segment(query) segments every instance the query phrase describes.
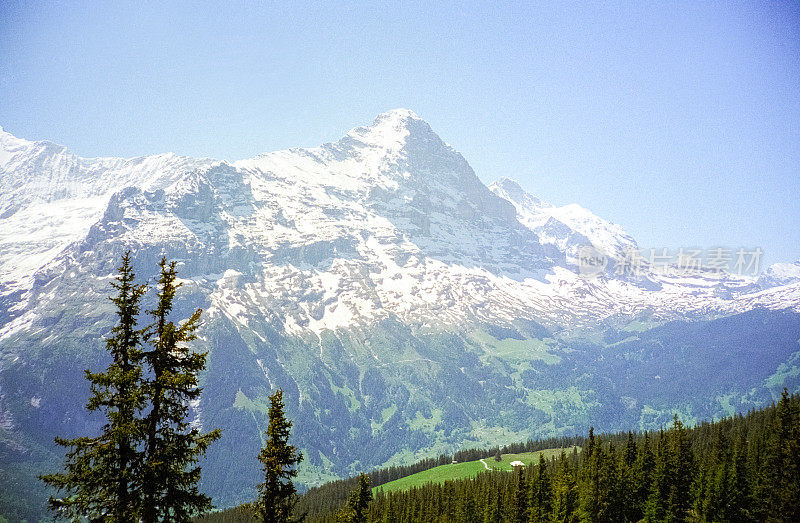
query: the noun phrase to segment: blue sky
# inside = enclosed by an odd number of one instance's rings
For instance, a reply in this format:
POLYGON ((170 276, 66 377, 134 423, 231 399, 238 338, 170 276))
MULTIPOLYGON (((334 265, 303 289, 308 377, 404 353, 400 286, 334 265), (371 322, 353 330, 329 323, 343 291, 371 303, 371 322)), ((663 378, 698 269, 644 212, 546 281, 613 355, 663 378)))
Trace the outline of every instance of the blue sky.
POLYGON ((134 156, 168 151, 233 160, 292 146, 312 146, 337 139, 351 127, 372 122, 374 115, 397 106, 411 108, 465 156, 485 183, 504 175, 518 180, 529 191, 555 204, 578 203, 619 224, 646 247, 762 247, 767 263, 800 259, 800 2, 779 2, 485 3, 422 3, 182 2, 33 2, 0 1, 0 125, 16 136, 60 142, 81 156, 134 156))

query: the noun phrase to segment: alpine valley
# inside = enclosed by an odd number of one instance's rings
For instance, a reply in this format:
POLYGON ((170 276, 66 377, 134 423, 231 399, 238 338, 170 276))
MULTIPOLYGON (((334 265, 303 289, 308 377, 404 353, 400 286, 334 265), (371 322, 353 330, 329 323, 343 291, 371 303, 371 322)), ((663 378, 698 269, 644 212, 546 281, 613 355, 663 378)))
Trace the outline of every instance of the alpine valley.
POLYGON ((298 480, 306 485, 462 448, 503 444, 539 437, 585 433, 591 423, 599 431, 658 428, 678 413, 684 421, 710 419, 770 403, 785 388, 800 390, 800 262, 778 264, 753 277, 706 270, 619 272, 611 264, 593 277, 583 275, 577 259, 586 245, 615 262, 639 246, 628 233, 577 205, 553 206, 526 192, 509 178, 485 187, 464 158, 411 111, 399 109, 379 115, 371 126, 355 128, 338 141, 315 148, 273 152, 233 163, 165 154, 139 158, 81 158, 52 143, 26 141, 0 130, 0 492, 28 506, 30 515, 42 513, 47 493, 35 476, 58 467, 63 458, 52 437, 96 434, 102 422, 83 409, 90 392, 82 371, 102 369, 107 362, 103 339, 115 321, 110 285, 123 252, 131 250, 138 279, 152 283, 160 257, 178 261, 181 283, 173 319, 186 319, 196 307, 204 310, 197 350, 210 352, 202 399, 191 407, 196 424, 224 431, 203 462, 202 488, 220 507, 251 500, 259 474, 257 459, 271 391, 282 387, 295 442, 305 454, 298 480))

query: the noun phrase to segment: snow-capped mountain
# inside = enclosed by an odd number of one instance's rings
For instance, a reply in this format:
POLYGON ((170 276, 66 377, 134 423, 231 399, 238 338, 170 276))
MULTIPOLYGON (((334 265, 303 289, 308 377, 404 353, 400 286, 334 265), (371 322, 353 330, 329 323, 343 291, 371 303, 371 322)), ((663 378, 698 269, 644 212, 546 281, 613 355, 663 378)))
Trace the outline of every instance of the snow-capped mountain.
POLYGON ((542 243, 553 245, 573 262, 578 258, 578 249, 590 245, 613 259, 623 259, 629 251, 639 249, 637 242, 619 226, 596 216, 590 211, 577 204, 571 204, 559 207, 542 201, 538 198, 525 192, 516 181, 506 178, 502 178, 490 184, 489 189, 499 196, 511 202, 515 207, 518 221, 535 232, 542 243))
MULTIPOLYGON (((202 306, 204 325, 197 347, 211 352, 203 398, 195 413, 200 424, 223 427, 226 433, 209 455, 205 487, 225 503, 245 499, 258 469, 230 457, 256 455, 269 390, 285 388, 299 443, 308 457, 301 475, 308 482, 461 446, 569 432, 599 418, 610 428, 655 425, 674 410, 707 416, 761 402, 777 387, 797 380, 800 277, 782 266, 767 270, 760 279, 705 272, 687 275, 647 272, 634 278, 608 271, 587 279, 576 266, 577 250, 588 244, 616 260, 638 246, 628 233, 575 204, 557 208, 525 192, 508 178, 485 187, 462 156, 443 141, 412 111, 400 109, 379 115, 371 126, 355 128, 338 141, 310 149, 290 149, 232 163, 167 154, 133 159, 79 158, 58 145, 22 140, 0 130, 0 434, 0 451, 15 459, 41 460, 54 434, 90 430, 97 422, 83 413, 83 368, 95 365, 113 315, 106 298, 121 253, 131 248, 138 275, 148 279, 161 255, 178 261, 182 285, 175 312, 180 317, 202 306), (734 369, 722 374, 734 381, 706 380, 695 397, 686 397, 660 379, 694 357, 734 369), (742 377, 741 362, 757 347, 763 351, 755 370, 742 377), (741 341, 759 335, 773 346, 741 341)), ((708 373, 698 370, 675 375, 690 389, 708 373)))
MULTIPOLYGON (((334 329, 370 319, 393 317, 409 322, 444 321, 455 325, 474 319, 494 320, 528 316, 557 327, 651 310, 663 320, 695 311, 726 314, 751 308, 737 301, 744 299, 772 307, 792 306, 796 302, 742 293, 763 290, 734 279, 704 278, 689 282, 660 279, 654 286, 612 279, 587 282, 575 276, 577 249, 589 243, 614 258, 620 258, 637 243, 621 229, 575 204, 557 208, 525 193, 516 182, 503 178, 486 189, 464 159, 409 110, 396 110, 380 115, 370 127, 355 128, 339 141, 316 148, 281 151, 234 163, 180 157, 170 154, 126 160, 115 158, 82 159, 48 142, 29 142, 1 133, 2 183, 0 253, 0 294, 23 298, 9 302, 10 316, 25 310, 35 274, 67 255, 79 243, 110 239, 97 233, 106 225, 119 224, 112 243, 139 247, 167 242, 196 247, 189 258, 213 267, 212 276, 237 269, 239 261, 227 267, 219 261, 247 255, 259 267, 244 270, 268 290, 270 299, 293 307, 274 307, 289 331, 334 329), (288 272, 313 299, 297 296, 298 286, 283 287, 288 272)), ((206 278, 210 274, 187 263, 192 277, 206 278)), ((263 315, 269 311, 249 305, 246 312, 263 315)))
POLYGON ((776 263, 767 268, 758 278, 758 282, 761 287, 766 289, 771 287, 788 285, 800 282, 800 260, 793 263, 776 263))
POLYGON ((115 158, 100 158, 86 159, 75 156, 64 147, 47 142, 33 142, 14 137, 0 128, 0 234, 0 296, 13 292, 25 292, 30 288, 34 273, 51 261, 69 245, 85 236, 91 226, 100 219, 113 194, 125 187, 138 187, 144 190, 154 190, 167 188, 192 169, 207 169, 217 161, 198 160, 167 154, 129 159, 115 158))

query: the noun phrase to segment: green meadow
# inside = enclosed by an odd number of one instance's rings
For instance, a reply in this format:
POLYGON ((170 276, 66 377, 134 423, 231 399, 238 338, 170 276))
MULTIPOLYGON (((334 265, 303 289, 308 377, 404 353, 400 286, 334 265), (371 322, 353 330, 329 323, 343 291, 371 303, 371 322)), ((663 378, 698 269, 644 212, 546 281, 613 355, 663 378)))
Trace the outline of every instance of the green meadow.
MULTIPOLYGON (((520 461, 526 464, 538 463, 540 453, 548 460, 559 455, 562 449, 546 449, 540 451, 515 454, 502 454, 499 462, 493 457, 486 458, 482 461, 480 460, 442 465, 395 480, 374 488, 373 493, 382 490, 383 492, 402 491, 432 483, 443 483, 449 480, 454 480, 472 477, 487 470, 487 465, 490 471, 512 471, 511 462, 520 461)), ((572 453, 572 448, 567 450, 572 453)))

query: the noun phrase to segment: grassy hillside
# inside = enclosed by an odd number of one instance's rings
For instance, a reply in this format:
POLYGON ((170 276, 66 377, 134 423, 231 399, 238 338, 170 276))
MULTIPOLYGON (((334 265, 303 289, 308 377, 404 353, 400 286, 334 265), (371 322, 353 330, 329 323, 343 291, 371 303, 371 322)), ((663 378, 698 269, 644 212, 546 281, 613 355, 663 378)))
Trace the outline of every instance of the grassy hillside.
MULTIPOLYGON (((468 474, 484 465, 481 461, 440 466, 414 475, 419 480, 413 488, 379 493, 369 504, 363 521, 391 521, 395 523, 488 521, 510 523, 521 521, 754 521, 800 522, 800 467, 796 466, 800 436, 800 396, 783 391, 779 404, 713 422, 703 422, 689 429, 675 417, 671 426, 657 431, 596 434, 592 432, 581 442, 582 452, 538 451, 561 456, 537 466, 528 466, 516 473, 479 473, 472 476, 441 483, 442 475, 460 470, 468 474)), ((309 515, 306 523, 337 523, 346 501, 340 500, 338 506, 309 515)), ((532 461, 536 453, 504 454, 501 464, 484 457, 487 466, 509 470, 511 460, 532 461)), ((321 499, 314 506, 322 507, 321 499)))
MULTIPOLYGON (((461 463, 447 464, 443 455, 439 465, 380 484, 367 510, 367 521, 392 521, 399 523, 470 521, 576 521, 584 515, 600 521, 763 521, 800 522, 800 468, 792 466, 800 452, 800 397, 784 391, 779 404, 687 428, 675 417, 670 428, 644 432, 591 433, 580 440, 528 442, 506 450, 498 463, 491 457, 497 449, 461 450, 461 463), (511 462, 538 463, 540 454, 546 458, 542 466, 527 466, 519 473, 480 473, 487 470, 511 470, 511 462)), ((342 509, 357 486, 357 477, 327 483, 301 495, 295 514, 305 513, 307 523, 336 523, 342 520, 342 509)), ((256 520, 245 505, 216 512, 194 520, 198 523, 250 523, 256 520)), ((388 470, 371 472, 376 479, 387 476, 388 470)))
POLYGON ((373 488, 373 493, 381 490, 386 493, 406 490, 432 483, 439 484, 449 480, 465 479, 473 477, 488 469, 498 471, 512 471, 511 462, 516 461, 521 461, 526 464, 538 463, 540 453, 548 460, 560 454, 562 449, 546 449, 541 451, 512 454, 501 454, 501 461, 497 462, 494 458, 442 465, 392 481, 378 487, 373 488))

